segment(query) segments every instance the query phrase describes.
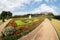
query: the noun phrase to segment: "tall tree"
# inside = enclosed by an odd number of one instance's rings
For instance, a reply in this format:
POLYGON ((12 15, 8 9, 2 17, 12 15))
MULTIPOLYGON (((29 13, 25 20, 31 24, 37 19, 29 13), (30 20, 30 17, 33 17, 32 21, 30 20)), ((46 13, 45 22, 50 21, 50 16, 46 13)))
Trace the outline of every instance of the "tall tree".
POLYGON ((4 22, 6 21, 3 19, 7 18, 7 19, 11 17, 12 17, 12 13, 9 11, 2 11, 1 15, 3 23, 4 22))
POLYGON ((7 19, 12 17, 12 14, 9 10, 7 13, 7 19))
POLYGON ((51 12, 49 12, 48 15, 53 16, 55 15, 51 12))
POLYGON ((6 21, 4 19, 6 18, 7 14, 7 12, 6 11, 2 11, 1 15, 3 23, 4 22, 6 21))

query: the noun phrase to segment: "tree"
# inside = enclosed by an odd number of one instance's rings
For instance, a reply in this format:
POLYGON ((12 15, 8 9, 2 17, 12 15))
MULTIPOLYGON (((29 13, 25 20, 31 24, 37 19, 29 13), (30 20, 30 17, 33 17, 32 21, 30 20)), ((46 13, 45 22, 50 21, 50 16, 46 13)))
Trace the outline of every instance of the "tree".
POLYGON ((7 13, 7 19, 12 17, 12 14, 9 10, 7 13))
POLYGON ((1 13, 0 15, 0 20, 1 18, 1 13))
POLYGON ((1 16, 3 22, 5 22, 5 20, 3 19, 7 18, 7 19, 11 17, 12 17, 12 13, 9 11, 2 11, 1 16))
POLYGON ((5 22, 4 18, 5 19, 7 15, 7 12, 6 11, 2 11, 1 16, 3 22, 5 22))
POLYGON ((55 15, 54 18, 60 20, 60 15, 55 15))
POLYGON ((51 12, 49 12, 48 15, 53 16, 55 15, 51 12))

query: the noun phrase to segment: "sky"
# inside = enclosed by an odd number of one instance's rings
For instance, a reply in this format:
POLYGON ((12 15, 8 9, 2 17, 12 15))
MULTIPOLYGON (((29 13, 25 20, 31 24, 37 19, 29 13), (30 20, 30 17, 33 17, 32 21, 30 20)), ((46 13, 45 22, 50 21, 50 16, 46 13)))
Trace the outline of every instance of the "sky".
POLYGON ((12 15, 22 15, 30 13, 32 14, 44 12, 51 12, 56 15, 60 15, 60 0, 0 0, 0 13, 3 11, 10 11, 14 14, 12 15))

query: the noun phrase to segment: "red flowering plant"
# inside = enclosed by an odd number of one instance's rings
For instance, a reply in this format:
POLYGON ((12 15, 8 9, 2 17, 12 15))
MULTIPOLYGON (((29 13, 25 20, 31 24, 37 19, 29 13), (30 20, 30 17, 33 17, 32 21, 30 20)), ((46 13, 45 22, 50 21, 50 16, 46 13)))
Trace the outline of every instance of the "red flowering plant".
POLYGON ((12 28, 13 26, 15 30, 16 29, 16 25, 14 21, 14 19, 12 19, 11 22, 12 28))

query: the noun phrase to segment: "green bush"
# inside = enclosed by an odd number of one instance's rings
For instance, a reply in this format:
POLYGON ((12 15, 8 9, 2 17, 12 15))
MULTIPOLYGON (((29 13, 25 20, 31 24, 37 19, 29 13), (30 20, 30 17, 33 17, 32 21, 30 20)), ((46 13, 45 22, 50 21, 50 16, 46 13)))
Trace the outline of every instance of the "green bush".
POLYGON ((9 36, 13 34, 16 30, 11 26, 10 27, 6 27, 2 32, 5 36, 9 36))
POLYGON ((21 37, 23 36, 21 34, 17 34, 17 35, 8 36, 1 39, 4 40, 16 40, 21 37))
POLYGON ((21 27, 20 30, 23 30, 24 28, 25 27, 21 27))

